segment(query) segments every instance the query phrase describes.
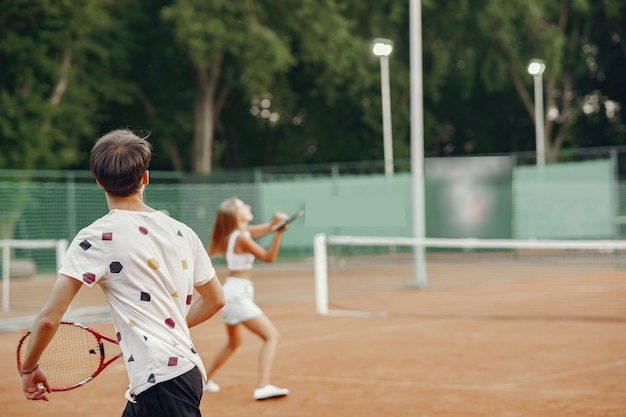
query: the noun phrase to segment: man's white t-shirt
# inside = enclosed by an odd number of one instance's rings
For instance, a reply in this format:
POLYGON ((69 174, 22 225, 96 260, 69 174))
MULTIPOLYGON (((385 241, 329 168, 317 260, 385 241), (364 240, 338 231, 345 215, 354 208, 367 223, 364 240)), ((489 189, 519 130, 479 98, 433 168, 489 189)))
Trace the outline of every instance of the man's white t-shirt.
POLYGON ((197 366, 206 380, 206 373, 202 360, 194 348, 186 321, 186 317, 191 305, 194 287, 209 282, 215 275, 215 270, 200 239, 191 228, 159 211, 149 212, 119 210, 115 209, 79 232, 69 247, 59 272, 81 281, 90 287, 98 284, 102 289, 109 304, 113 321, 129 377, 129 385, 126 396, 132 402, 135 396, 158 383, 175 378, 197 366))

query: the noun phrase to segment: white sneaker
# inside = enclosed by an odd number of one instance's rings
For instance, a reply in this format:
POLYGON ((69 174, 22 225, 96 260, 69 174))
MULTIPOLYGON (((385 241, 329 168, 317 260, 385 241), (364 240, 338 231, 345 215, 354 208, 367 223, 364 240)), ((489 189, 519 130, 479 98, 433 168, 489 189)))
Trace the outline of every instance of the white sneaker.
POLYGON ((263 400, 271 398, 281 397, 285 396, 289 394, 289 390, 285 388, 282 388, 269 384, 264 387, 255 389, 253 396, 255 400, 263 400))
POLYGON ((205 392, 216 393, 220 391, 220 386, 212 380, 210 380, 204 385, 203 390, 205 392))

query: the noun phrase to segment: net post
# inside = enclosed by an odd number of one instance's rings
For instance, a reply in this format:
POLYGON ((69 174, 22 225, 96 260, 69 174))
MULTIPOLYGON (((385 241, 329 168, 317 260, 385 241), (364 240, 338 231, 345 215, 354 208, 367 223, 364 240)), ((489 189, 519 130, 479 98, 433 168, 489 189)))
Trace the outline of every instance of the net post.
POLYGON ((408 288, 416 288, 414 289, 426 288, 428 285, 428 280, 426 272, 426 259, 425 248, 423 240, 418 238, 413 247, 413 261, 414 275, 413 280, 409 282, 406 286, 408 288))
POLYGON ((328 315, 328 282, 327 259, 327 246, 326 235, 323 233, 319 233, 314 236, 314 259, 315 281, 316 312, 320 315, 328 315))
POLYGON ((67 251, 68 245, 68 241, 64 239, 60 239, 62 240, 57 240, 55 246, 55 255, 56 259, 55 259, 57 270, 57 271, 60 269, 62 262, 64 256, 67 251))

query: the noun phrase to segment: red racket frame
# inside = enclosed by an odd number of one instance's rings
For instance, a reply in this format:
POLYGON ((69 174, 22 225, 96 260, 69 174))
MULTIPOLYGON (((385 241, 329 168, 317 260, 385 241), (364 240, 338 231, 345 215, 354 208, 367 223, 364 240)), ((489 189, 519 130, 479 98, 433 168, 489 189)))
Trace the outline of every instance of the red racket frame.
MULTIPOLYGON (((59 325, 71 325, 91 333, 97 340, 100 356, 99 364, 96 370, 89 376, 81 381, 66 387, 51 387, 51 392, 59 392, 68 391, 82 386, 92 380, 104 370, 109 365, 122 356, 121 352, 109 359, 106 358, 104 346, 104 341, 107 341, 116 345, 118 345, 118 341, 107 336, 91 328, 80 323, 69 321, 62 321, 59 325)), ((32 331, 29 331, 21 337, 17 347, 17 363, 18 371, 22 369, 22 347, 26 348, 25 343, 32 331)))

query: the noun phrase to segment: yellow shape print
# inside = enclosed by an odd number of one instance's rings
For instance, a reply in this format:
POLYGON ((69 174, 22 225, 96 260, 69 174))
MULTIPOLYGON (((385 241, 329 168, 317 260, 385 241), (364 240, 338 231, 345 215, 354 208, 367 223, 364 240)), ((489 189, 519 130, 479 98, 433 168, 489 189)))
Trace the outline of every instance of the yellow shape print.
POLYGON ((156 270, 158 270, 160 266, 157 260, 156 260, 152 258, 148 260, 148 265, 151 269, 156 270))

